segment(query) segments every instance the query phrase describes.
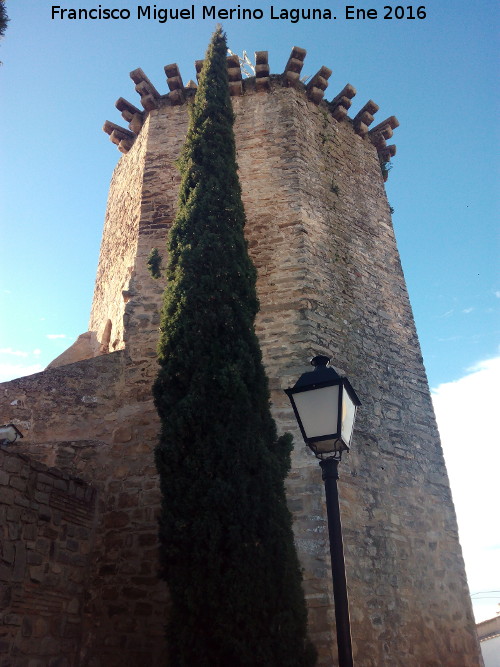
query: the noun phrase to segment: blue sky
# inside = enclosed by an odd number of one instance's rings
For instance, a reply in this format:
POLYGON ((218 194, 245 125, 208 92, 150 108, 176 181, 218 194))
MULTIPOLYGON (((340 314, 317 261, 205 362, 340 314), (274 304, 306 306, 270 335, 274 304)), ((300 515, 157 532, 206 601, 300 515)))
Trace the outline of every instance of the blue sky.
MULTIPOLYGON (((308 49, 303 75, 312 75, 324 64, 333 70, 326 98, 331 100, 348 81, 358 89, 351 116, 370 98, 381 106, 375 122, 394 114, 401 122, 392 139, 399 149, 387 185, 388 198, 395 211, 393 219, 430 383, 444 406, 437 411, 443 435, 459 414, 456 390, 477 400, 470 426, 477 433, 477 420, 484 424, 484 433, 464 455, 454 435, 443 443, 450 471, 467 465, 467 478, 462 471, 451 481, 458 511, 461 498, 481 503, 480 510, 487 517, 495 500, 495 479, 485 485, 485 468, 497 461, 498 418, 494 409, 486 410, 484 396, 493 394, 499 381, 500 278, 498 272, 498 218, 495 204, 497 129, 497 3, 435 0, 425 4, 426 19, 383 19, 385 1, 312 2, 311 6, 331 10, 337 20, 270 20, 270 0, 248 0, 239 6, 263 9, 263 20, 223 20, 231 49, 237 53, 268 50, 272 73, 282 72, 293 45, 308 49), (344 7, 348 4, 378 10, 378 20, 345 20, 344 7), (468 388, 480 378, 482 382, 474 392, 468 388)), ((0 380, 40 370, 87 329, 108 187, 119 153, 100 129, 105 119, 124 124, 113 103, 120 95, 137 105, 139 100, 127 73, 140 66, 163 94, 168 91, 162 66, 177 61, 185 82, 195 78, 194 60, 202 58, 215 22, 201 19, 201 3, 195 3, 195 20, 160 22, 135 18, 139 2, 113 0, 100 2, 103 7, 131 9, 132 19, 120 21, 51 19, 51 4, 45 0, 13 0, 6 2, 11 22, 0 48, 0 83, 3 93, 1 136, 1 203, 0 242, 2 250, 0 348, 0 380)), ((500 537, 492 533, 495 523, 483 526, 481 541, 471 528, 477 517, 464 510, 459 518, 461 535, 471 535, 498 558, 500 537)), ((471 589, 500 590, 498 576, 473 578, 479 570, 477 554, 467 564, 471 589)), ((100 3, 60 1, 60 7, 95 8, 100 3)), ((191 7, 191 3, 170 1, 156 7, 191 7)), ((275 4, 275 11, 298 6, 294 1, 275 4)), ((217 8, 237 7, 237 3, 220 2, 217 8)), ((484 617, 493 616, 496 608, 489 606, 484 617)))

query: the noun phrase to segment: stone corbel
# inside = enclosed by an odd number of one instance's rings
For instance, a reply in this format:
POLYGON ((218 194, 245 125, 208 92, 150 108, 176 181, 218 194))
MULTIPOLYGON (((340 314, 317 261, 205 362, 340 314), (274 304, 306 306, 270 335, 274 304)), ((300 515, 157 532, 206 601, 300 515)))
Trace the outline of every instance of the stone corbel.
POLYGON ((255 82, 257 92, 266 91, 270 89, 270 70, 268 62, 268 51, 257 51, 255 54, 255 82))
POLYGON ((390 116, 371 130, 369 134, 370 141, 380 150, 386 148, 386 140, 391 138, 393 135, 393 130, 399 126, 399 122, 395 116, 390 116))
POLYGON ((385 140, 383 140, 385 146, 381 147, 378 147, 377 150, 379 161, 381 165, 383 178, 385 183, 388 179, 390 166, 387 165, 396 154, 396 145, 393 144, 389 146, 385 145, 385 140))
POLYGON ((134 143, 136 136, 134 133, 124 128, 109 121, 105 121, 103 127, 103 131, 109 135, 112 143, 116 144, 119 150, 124 153, 128 152, 134 143))
POLYGON ((137 108, 125 99, 121 97, 115 102, 115 107, 120 111, 123 118, 129 123, 129 127, 132 132, 137 135, 142 127, 144 119, 144 114, 137 108))
POLYGON ((389 162, 396 154, 396 145, 392 144, 383 148, 378 151, 379 159, 383 162, 389 162))
POLYGON ((306 50, 299 47, 294 46, 285 68, 284 75, 284 82, 286 86, 294 87, 300 82, 300 75, 307 52, 306 50))
POLYGON ((332 70, 324 66, 322 66, 319 71, 315 74, 306 86, 306 92, 309 99, 316 104, 320 103, 324 96, 324 92, 328 86, 328 80, 332 73, 332 70))
POLYGON ((230 96, 239 96, 243 94, 242 80, 242 76, 240 63, 239 59, 237 55, 232 55, 227 58, 227 63, 229 84, 230 96))
POLYGON ((158 107, 158 99, 161 97, 159 93, 140 67, 136 69, 130 72, 130 76, 136 85, 135 88, 141 98, 141 103, 146 111, 152 111, 158 107))
POLYGON ((379 110, 379 106, 370 99, 360 110, 354 119, 354 127, 356 134, 364 138, 368 133, 368 126, 373 122, 375 113, 379 110))
POLYGON ((334 119, 340 122, 345 118, 352 103, 351 101, 356 94, 356 89, 351 84, 347 84, 342 90, 330 103, 330 109, 334 119))
POLYGON ((177 105, 181 104, 185 101, 184 86, 177 63, 165 65, 164 70, 167 77, 167 84, 170 90, 169 97, 173 105, 177 105))

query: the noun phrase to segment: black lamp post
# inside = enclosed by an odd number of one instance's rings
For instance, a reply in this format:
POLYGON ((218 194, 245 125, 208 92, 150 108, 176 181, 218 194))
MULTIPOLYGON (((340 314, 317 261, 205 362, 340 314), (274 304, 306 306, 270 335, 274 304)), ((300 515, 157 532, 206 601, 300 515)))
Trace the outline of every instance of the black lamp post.
POLYGON ((294 387, 285 390, 290 400, 303 437, 306 443, 320 460, 325 487, 330 547, 338 649, 339 667, 349 667, 353 666, 349 615, 340 512, 337 487, 338 467, 343 451, 349 451, 356 412, 360 402, 354 390, 346 377, 341 377, 329 364, 329 357, 319 355, 310 360, 316 370, 302 374, 294 387))

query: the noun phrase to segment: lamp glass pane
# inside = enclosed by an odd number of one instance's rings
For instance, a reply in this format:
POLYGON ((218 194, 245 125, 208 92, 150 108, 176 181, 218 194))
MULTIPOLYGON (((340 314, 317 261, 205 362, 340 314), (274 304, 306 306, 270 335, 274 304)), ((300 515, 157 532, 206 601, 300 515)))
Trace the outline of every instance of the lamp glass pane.
POLYGON ((341 388, 343 393, 342 398, 342 410, 341 431, 341 435, 344 442, 349 445, 352 435, 356 410, 356 407, 345 388, 346 387, 341 388))
POLYGON ((333 434, 337 433, 338 415, 338 406, 339 386, 335 385, 296 393, 293 396, 296 408, 298 412, 307 438, 310 438, 333 434))
POLYGON ((340 438, 334 438, 332 439, 317 441, 311 444, 311 448, 318 454, 324 454, 331 453, 344 450, 345 448, 340 438))
POLYGON ((0 427, 0 439, 10 441, 8 442, 13 442, 15 441, 17 436, 16 431, 13 426, 9 425, 4 426, 0 427))

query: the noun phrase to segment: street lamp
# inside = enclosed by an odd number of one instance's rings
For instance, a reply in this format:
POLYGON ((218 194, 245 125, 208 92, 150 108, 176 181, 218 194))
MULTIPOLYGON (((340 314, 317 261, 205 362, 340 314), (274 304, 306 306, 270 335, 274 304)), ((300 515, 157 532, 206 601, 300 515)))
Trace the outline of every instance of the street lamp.
POLYGON ((285 390, 290 400, 303 437, 306 443, 320 461, 325 488, 329 535, 336 624, 339 667, 349 667, 353 666, 349 615, 340 512, 337 487, 338 467, 343 451, 349 451, 357 408, 360 402, 354 390, 346 377, 342 377, 329 365, 330 359, 320 354, 310 361, 316 370, 302 374, 292 389, 285 390))
POLYGON ((19 438, 23 438, 22 434, 13 423, 0 426, 0 445, 8 445, 13 443, 19 438))

